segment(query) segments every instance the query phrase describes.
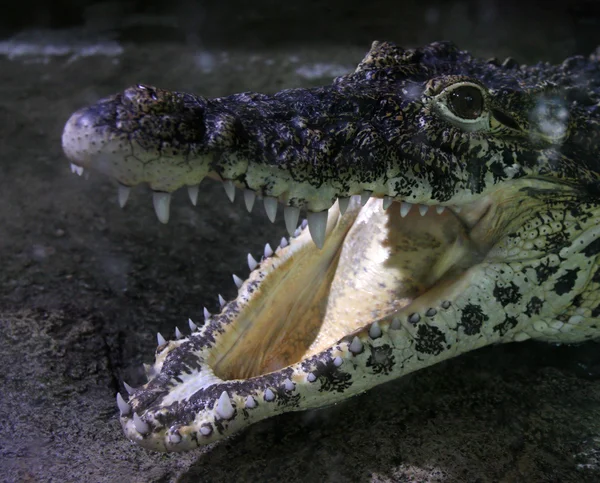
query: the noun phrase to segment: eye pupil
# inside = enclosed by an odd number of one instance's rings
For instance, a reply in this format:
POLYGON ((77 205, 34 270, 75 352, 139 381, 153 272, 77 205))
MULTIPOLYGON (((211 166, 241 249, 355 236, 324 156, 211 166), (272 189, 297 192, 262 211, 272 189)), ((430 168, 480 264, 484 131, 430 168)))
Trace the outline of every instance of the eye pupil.
POLYGON ((476 119, 482 114, 484 101, 481 91, 477 88, 472 86, 461 86, 452 91, 449 96, 449 106, 455 115, 464 119, 476 119))

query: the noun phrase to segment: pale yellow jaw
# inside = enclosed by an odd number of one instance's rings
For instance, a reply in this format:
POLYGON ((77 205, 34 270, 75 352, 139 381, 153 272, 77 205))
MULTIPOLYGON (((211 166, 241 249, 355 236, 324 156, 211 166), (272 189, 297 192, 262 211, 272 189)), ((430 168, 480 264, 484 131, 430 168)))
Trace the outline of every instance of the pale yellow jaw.
POLYGON ((374 321, 404 307, 436 285, 449 283, 469 266, 480 260, 480 256, 471 242, 461 221, 449 209, 440 215, 433 213, 422 216, 415 210, 403 218, 396 203, 384 211, 380 200, 372 199, 363 207, 354 199, 343 217, 336 204, 329 212, 326 241, 323 249, 317 249, 307 230, 291 241, 290 246, 264 262, 259 273, 250 276, 248 283, 256 285, 234 323, 235 328, 226 335, 212 353, 209 363, 216 376, 224 380, 245 379, 277 370, 318 353, 345 337, 366 327, 374 321))

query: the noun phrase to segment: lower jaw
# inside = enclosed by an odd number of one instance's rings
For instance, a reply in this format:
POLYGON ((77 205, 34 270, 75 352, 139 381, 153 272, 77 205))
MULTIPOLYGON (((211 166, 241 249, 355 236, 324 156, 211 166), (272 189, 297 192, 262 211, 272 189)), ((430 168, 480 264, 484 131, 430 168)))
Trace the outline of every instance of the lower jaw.
POLYGON ((158 348, 156 362, 149 372, 149 383, 134 392, 128 404, 121 406, 121 423, 129 438, 148 448, 163 451, 181 451, 221 439, 256 421, 284 412, 308 409, 332 404, 381 383, 451 356, 451 351, 433 352, 426 362, 412 362, 409 347, 417 336, 413 314, 452 311, 452 299, 469 283, 466 273, 452 264, 455 258, 465 261, 471 251, 460 225, 450 212, 439 218, 435 233, 429 232, 430 256, 427 264, 415 266, 407 241, 415 241, 420 218, 405 219, 383 212, 377 200, 372 200, 362 210, 356 201, 342 218, 334 208, 330 213, 325 247, 320 251, 315 248, 306 229, 286 247, 265 259, 243 284, 236 299, 189 337, 163 344, 158 348), (362 270, 366 258, 375 270, 362 270), (291 316, 294 324, 280 323, 291 316), (293 288, 300 289, 303 295, 298 298, 293 288))

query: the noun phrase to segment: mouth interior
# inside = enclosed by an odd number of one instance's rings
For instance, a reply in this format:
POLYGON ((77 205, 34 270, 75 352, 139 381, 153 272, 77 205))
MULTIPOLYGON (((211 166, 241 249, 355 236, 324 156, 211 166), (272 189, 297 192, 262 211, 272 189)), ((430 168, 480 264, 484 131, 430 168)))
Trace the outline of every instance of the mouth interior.
POLYGON ((469 268, 483 259, 483 251, 469 238, 469 227, 449 209, 438 215, 432 208, 422 217, 415 208, 405 217, 401 217, 398 202, 383 211, 380 200, 372 199, 363 207, 354 199, 345 215, 341 216, 336 204, 330 211, 325 246, 320 251, 313 243, 307 229, 286 248, 278 250, 275 256, 262 262, 259 273, 251 277, 242 289, 248 294, 230 328, 212 352, 210 364, 216 376, 226 380, 250 378, 280 369, 326 349, 344 337, 359 331, 385 316, 408 307, 424 293, 439 290, 456 280, 469 268))

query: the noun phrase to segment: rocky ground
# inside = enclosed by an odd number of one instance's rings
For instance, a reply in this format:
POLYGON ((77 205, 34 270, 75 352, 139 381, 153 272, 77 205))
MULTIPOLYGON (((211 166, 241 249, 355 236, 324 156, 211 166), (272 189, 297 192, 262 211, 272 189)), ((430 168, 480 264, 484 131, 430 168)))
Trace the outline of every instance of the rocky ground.
MULTIPOLYGON (((152 454, 128 442, 121 433, 114 396, 125 380, 134 386, 142 382, 142 363, 152 361, 157 331, 172 335, 176 325, 184 330, 188 317, 200 319, 203 305, 215 311, 218 292, 229 298, 235 293, 230 274, 245 275, 245 253, 260 253, 265 242, 276 243, 284 232, 283 220, 271 226, 259 206, 248 215, 240 198, 232 205, 216 183, 204 182, 197 208, 190 205, 185 192, 175 194, 168 226, 157 223, 147 189, 135 189, 125 210, 118 209, 115 185, 101 176, 73 176, 60 148, 60 133, 71 111, 136 82, 216 96, 243 90, 269 92, 288 87, 320 84, 352 68, 368 48, 343 45, 263 47, 255 50, 202 48, 191 42, 135 43, 47 32, 22 34, 0 45, 0 481, 162 482, 167 481, 524 481, 591 482, 600 480, 600 354, 595 343, 570 348, 526 343, 484 349, 393 382, 332 408, 269 419, 226 441, 185 454, 152 454)), ((502 56, 525 51, 525 58, 552 59, 575 46, 563 43, 547 49, 543 42, 528 51, 517 41, 500 46, 502 56)), ((490 56, 489 44, 467 43, 461 45, 490 56)))

